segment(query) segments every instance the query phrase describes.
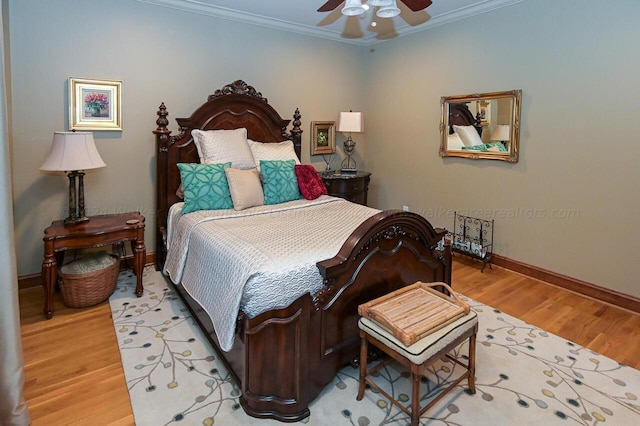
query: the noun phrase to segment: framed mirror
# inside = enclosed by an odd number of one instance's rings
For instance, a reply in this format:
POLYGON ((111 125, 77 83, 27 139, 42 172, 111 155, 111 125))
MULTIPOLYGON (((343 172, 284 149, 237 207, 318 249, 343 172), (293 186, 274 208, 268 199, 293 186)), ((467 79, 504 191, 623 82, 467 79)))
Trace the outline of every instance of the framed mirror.
POLYGON ((441 97, 441 119, 440 126, 441 140, 439 153, 441 157, 461 157, 475 159, 490 159, 517 163, 519 154, 520 117, 522 90, 517 90, 510 91, 441 97))

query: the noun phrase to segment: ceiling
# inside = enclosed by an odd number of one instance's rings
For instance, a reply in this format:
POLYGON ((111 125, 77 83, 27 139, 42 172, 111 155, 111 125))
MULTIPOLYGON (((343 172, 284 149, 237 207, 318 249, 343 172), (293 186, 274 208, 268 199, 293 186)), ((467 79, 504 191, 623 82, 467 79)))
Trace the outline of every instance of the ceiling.
POLYGON ((370 45, 386 40, 462 19, 516 3, 525 0, 433 0, 433 4, 423 11, 413 12, 400 1, 397 2, 402 14, 394 18, 376 18, 372 10, 358 17, 348 17, 341 14, 342 5, 330 12, 317 12, 318 8, 324 4, 326 0, 137 0, 142 2, 237 21, 309 35, 353 44, 370 45), (373 20, 378 25, 372 26, 373 20))

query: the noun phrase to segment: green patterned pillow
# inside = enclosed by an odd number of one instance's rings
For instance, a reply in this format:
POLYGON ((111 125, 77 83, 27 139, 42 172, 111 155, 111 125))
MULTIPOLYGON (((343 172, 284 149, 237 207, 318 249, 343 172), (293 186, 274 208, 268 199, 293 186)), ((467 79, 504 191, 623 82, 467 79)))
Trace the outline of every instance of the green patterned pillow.
POLYGON ((184 190, 184 200, 185 204, 182 211, 183 215, 194 211, 203 210, 229 209, 233 208, 233 204, 225 172, 225 169, 231 167, 231 162, 226 163, 210 164, 188 163, 178 163, 182 183, 184 190))
POLYGON ((264 198, 264 205, 270 205, 277 204, 302 198, 298 185, 297 179, 294 168, 295 164, 295 160, 260 160, 260 168, 263 180, 264 198))
POLYGON ((463 145, 462 150, 467 150, 486 151, 487 149, 487 145, 485 144, 480 144, 478 145, 468 146, 464 146, 463 145))

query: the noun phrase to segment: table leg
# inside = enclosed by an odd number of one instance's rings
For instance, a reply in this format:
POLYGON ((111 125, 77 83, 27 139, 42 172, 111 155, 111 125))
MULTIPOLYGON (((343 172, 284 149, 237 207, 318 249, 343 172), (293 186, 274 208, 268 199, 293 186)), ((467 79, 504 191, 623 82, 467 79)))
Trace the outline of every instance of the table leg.
POLYGON ((44 314, 46 319, 52 319, 54 312, 54 292, 57 274, 57 266, 56 257, 52 250, 50 252, 45 246, 45 254, 42 266, 42 283, 45 295, 44 314))
POLYGON ((143 293, 143 271, 145 262, 146 254, 146 249, 144 244, 144 240, 140 239, 136 239, 131 242, 134 260, 134 271, 137 279, 135 292, 137 297, 141 297, 143 293))

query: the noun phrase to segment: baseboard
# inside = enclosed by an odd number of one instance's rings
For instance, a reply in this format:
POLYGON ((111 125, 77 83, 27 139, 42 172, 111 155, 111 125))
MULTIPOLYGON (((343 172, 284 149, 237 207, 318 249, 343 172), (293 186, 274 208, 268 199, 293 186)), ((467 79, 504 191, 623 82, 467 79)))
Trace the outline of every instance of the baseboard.
MULTIPOLYGON (((491 263, 504 268, 548 283, 565 289, 636 313, 640 313, 640 299, 635 297, 580 280, 517 261, 497 254, 493 254, 491 263)), ((41 274, 33 274, 18 277, 18 287, 20 291, 41 287, 41 274)), ((155 264, 155 252, 151 253, 147 253, 145 263, 147 265, 155 264)), ((123 265, 132 262, 132 256, 126 256, 123 265)))
POLYGON ((570 277, 527 264, 495 254, 493 254, 491 263, 504 268, 521 274, 568 290, 636 313, 640 313, 640 299, 635 297, 574 278, 570 277))
MULTIPOLYGON (((18 277, 18 291, 26 291, 42 287, 42 280, 40 272, 35 274, 31 274, 18 277)), ((124 269, 128 267, 132 267, 133 263, 133 255, 126 255, 121 263, 121 269, 124 269)), ((156 257, 155 252, 150 253, 146 253, 145 261, 145 265, 150 265, 155 264, 156 257)))

